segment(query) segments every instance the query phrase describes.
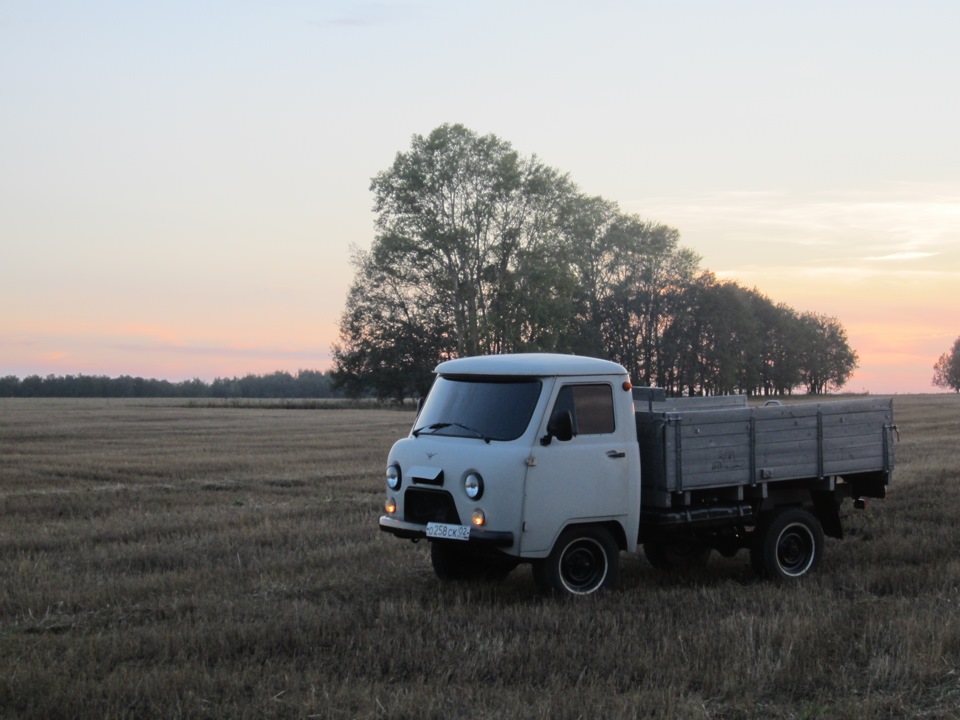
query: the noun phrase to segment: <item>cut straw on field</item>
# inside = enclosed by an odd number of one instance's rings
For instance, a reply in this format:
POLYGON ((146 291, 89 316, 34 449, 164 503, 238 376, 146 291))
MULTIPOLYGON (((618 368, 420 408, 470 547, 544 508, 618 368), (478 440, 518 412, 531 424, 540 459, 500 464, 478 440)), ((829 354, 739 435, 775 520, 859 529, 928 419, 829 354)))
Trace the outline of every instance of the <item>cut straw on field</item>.
POLYGON ((529 569, 522 566, 500 584, 442 584, 433 576, 425 542, 415 546, 378 532, 386 451, 413 421, 411 411, 324 407, 194 406, 167 401, 0 400, 0 716, 29 718, 258 717, 518 718, 955 718, 960 714, 960 498, 960 396, 898 396, 894 409, 902 437, 889 498, 845 517, 846 538, 829 541, 822 570, 793 588, 756 581, 744 553, 688 575, 660 575, 639 556, 622 554, 621 589, 581 603, 547 600, 535 596, 529 569))

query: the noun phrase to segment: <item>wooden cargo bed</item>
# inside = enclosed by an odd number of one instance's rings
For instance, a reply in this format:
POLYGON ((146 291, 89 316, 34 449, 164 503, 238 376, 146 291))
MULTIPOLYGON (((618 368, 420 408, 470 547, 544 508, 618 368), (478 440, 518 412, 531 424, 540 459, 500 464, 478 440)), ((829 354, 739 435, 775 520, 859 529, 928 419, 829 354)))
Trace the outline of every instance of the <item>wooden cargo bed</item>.
POLYGON ((891 398, 873 398, 746 408, 746 401, 720 403, 714 398, 690 398, 651 404, 649 409, 636 412, 637 431, 641 454, 643 501, 645 507, 668 507, 676 504, 675 496, 716 488, 758 488, 763 493, 765 484, 804 479, 821 479, 885 473, 887 481, 893 465, 893 411, 891 398))

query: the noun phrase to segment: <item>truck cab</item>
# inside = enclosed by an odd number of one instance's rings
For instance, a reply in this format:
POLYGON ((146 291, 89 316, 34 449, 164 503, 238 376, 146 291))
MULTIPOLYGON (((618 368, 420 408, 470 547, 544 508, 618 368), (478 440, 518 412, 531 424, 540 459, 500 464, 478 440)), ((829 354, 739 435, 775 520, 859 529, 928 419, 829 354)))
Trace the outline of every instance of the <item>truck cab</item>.
POLYGON ((437 376, 408 436, 395 443, 388 456, 386 513, 380 520, 380 529, 401 537, 430 540, 433 565, 440 578, 503 575, 521 562, 535 562, 535 578, 542 589, 581 594, 615 583, 619 550, 636 550, 640 507, 640 459, 629 376, 622 366, 606 360, 565 355, 538 353, 464 358, 441 363, 436 369, 437 376))

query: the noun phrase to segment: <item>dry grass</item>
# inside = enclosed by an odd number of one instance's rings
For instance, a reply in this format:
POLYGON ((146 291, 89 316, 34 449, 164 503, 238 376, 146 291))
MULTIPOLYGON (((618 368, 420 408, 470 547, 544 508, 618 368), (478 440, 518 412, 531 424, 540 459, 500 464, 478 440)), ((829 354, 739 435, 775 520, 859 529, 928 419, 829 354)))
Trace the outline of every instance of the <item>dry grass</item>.
POLYGON ((960 715, 960 461, 960 396, 898 397, 894 407, 903 437, 890 497, 847 519, 848 538, 830 542, 822 572, 792 589, 754 581, 745 556, 715 560, 705 572, 685 577, 661 576, 637 556, 623 556, 622 590, 583 603, 536 598, 527 567, 497 585, 440 585, 430 570, 425 544, 414 546, 378 532, 386 451, 413 419, 409 412, 331 408, 294 411, 264 407, 186 407, 163 401, 2 400, 0 409, 0 717, 105 717, 542 718, 612 717, 741 718, 954 718, 960 715))

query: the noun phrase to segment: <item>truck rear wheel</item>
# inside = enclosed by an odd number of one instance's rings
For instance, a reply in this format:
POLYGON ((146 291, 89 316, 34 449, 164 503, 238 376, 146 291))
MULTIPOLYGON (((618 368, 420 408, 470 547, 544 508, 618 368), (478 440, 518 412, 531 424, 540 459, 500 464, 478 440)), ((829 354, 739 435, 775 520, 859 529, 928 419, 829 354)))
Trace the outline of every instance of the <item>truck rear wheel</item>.
POLYGON ((787 508, 774 514, 757 528, 751 551, 751 562, 754 570, 759 576, 779 582, 794 581, 814 571, 821 561, 824 539, 823 531, 817 518, 809 512, 800 508, 787 508))
POLYGON ((619 549, 610 532, 601 527, 572 527, 562 533, 548 557, 534 564, 534 578, 540 593, 556 595, 590 595, 616 586, 619 573, 619 549))

